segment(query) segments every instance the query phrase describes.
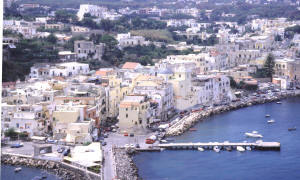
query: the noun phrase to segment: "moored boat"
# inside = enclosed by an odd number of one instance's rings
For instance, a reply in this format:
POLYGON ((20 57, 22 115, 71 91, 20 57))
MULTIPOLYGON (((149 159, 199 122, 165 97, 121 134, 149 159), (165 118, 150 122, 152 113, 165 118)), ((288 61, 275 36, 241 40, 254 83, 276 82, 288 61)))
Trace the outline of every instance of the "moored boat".
POLYGON ((242 146, 237 146, 237 151, 242 152, 246 151, 245 150, 242 146))
POLYGON ((250 146, 246 146, 246 150, 251 151, 252 150, 250 146))
POLYGON ((266 114, 265 117, 270 117, 270 115, 268 114, 266 114))
POLYGON ((248 132, 244 134, 248 137, 259 138, 260 138, 264 137, 260 134, 259 135, 257 131, 253 131, 252 133, 248 133, 248 132))
POLYGON ((214 146, 213 149, 215 152, 220 152, 220 148, 218 146, 214 146))
POLYGON ((200 147, 198 147, 198 151, 199 151, 203 152, 204 150, 204 148, 200 147))
POLYGON ((22 170, 22 168, 20 167, 18 167, 13 170, 16 172, 18 172, 22 170))
POLYGON ((279 102, 275 102, 278 104, 282 104, 282 102, 278 101, 279 102))
POLYGON ((296 129, 296 127, 292 127, 294 128, 288 128, 288 131, 295 131, 296 129))
POLYGON ((272 119, 267 121, 269 123, 274 123, 276 121, 272 119))
POLYGON ((194 128, 190 128, 189 131, 196 131, 198 130, 194 128))
POLYGON ((227 151, 232 151, 232 148, 229 146, 225 148, 227 151))

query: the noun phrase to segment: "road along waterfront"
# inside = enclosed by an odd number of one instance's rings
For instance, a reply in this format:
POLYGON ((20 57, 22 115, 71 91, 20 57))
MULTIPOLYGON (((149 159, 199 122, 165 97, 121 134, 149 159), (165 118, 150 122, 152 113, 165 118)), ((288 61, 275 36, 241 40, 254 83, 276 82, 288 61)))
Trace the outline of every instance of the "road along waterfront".
POLYGON ((224 151, 217 153, 213 151, 206 151, 202 152, 195 150, 187 150, 171 151, 167 150, 160 152, 145 152, 137 154, 134 158, 135 163, 139 169, 139 175, 145 179, 243 179, 262 179, 266 180, 277 179, 299 179, 300 157, 299 151, 300 145, 300 130, 288 131, 288 128, 295 127, 300 127, 300 97, 292 97, 281 101, 282 105, 275 102, 257 105, 244 108, 208 117, 205 121, 194 126, 197 131, 188 131, 180 136, 174 137, 175 142, 222 142, 226 141, 235 142, 241 142, 245 141, 254 142, 258 139, 246 138, 245 132, 257 131, 263 135, 262 141, 276 141, 281 143, 281 151, 247 151, 243 153, 235 151, 230 152, 224 151), (275 123, 270 124, 266 122, 271 119, 275 119, 275 123), (272 117, 264 117, 268 113, 272 117))

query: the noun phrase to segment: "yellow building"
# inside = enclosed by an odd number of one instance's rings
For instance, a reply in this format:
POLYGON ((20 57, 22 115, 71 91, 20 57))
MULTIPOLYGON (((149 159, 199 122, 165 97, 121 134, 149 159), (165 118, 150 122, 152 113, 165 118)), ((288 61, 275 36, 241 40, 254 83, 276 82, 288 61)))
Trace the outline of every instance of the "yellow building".
POLYGON ((119 127, 122 133, 123 132, 127 132, 132 133, 142 134, 147 131, 146 130, 147 126, 150 122, 150 103, 146 95, 131 95, 129 96, 125 96, 124 100, 120 103, 119 114, 119 127))

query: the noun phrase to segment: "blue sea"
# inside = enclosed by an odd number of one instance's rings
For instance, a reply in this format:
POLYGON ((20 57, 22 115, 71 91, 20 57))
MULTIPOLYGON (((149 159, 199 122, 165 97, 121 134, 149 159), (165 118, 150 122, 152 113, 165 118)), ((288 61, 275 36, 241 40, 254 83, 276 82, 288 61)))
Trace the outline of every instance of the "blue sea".
POLYGON ((244 133, 247 132, 257 131, 263 135, 262 141, 276 141, 281 143, 281 151, 260 151, 256 150, 244 152, 243 153, 235 151, 230 152, 224 151, 217 153, 213 151, 208 151, 202 152, 195 150, 167 150, 160 152, 145 152, 137 154, 134 158, 135 163, 139 169, 139 174, 143 179, 150 180, 191 180, 195 179, 216 180, 254 180, 300 180, 300 98, 291 98, 283 100, 281 104, 272 103, 257 105, 241 109, 212 116, 201 122, 195 125, 196 131, 187 132, 179 137, 175 137, 175 142, 218 142, 231 141, 229 142, 255 141, 255 139, 245 137, 244 133), (276 123, 270 124, 266 123, 269 119, 274 119, 276 123), (292 127, 297 127, 297 131, 287 131, 292 127), (267 114, 271 114, 269 118, 264 117, 267 114))
POLYGON ((15 168, 20 166, 2 165, 1 163, 1 180, 33 180, 38 178, 36 177, 41 177, 45 175, 47 176, 46 180, 60 180, 60 178, 43 170, 35 168, 23 167, 22 166, 22 170, 16 173, 14 171, 15 168))

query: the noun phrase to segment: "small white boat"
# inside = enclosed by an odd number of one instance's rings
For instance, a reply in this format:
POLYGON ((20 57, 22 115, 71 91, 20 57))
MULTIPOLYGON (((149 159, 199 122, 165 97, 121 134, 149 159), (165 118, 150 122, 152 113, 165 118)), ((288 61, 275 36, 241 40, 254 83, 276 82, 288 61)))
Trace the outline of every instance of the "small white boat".
POLYGON ((232 151, 232 148, 229 146, 225 148, 227 151, 232 151))
POLYGON ((263 140, 257 140, 256 143, 258 143, 258 144, 263 142, 263 140))
POLYGON ((199 151, 203 152, 204 150, 204 148, 200 147, 198 147, 198 151, 199 151))
POLYGON ((279 102, 275 102, 278 104, 282 104, 282 102, 278 101, 279 102))
POLYGON ((22 170, 22 168, 20 167, 18 167, 13 170, 16 172, 18 172, 22 170))
POLYGON ((162 140, 159 142, 166 143, 167 143, 167 140, 162 140))
POLYGON ((220 152, 220 148, 218 146, 214 146, 213 149, 215 152, 220 152))
POLYGON ((251 151, 252 150, 250 146, 246 146, 246 150, 251 151))
POLYGON ((268 114, 266 114, 265 117, 270 117, 270 115, 268 114))
POLYGON ((242 146, 237 146, 237 151, 242 152, 246 151, 245 150, 242 146))
POLYGON ((246 133, 244 134, 248 137, 258 138, 262 138, 263 137, 260 133, 259 135, 257 131, 253 131, 252 133, 246 133))
POLYGON ((272 119, 267 121, 269 123, 274 123, 276 121, 272 119))

